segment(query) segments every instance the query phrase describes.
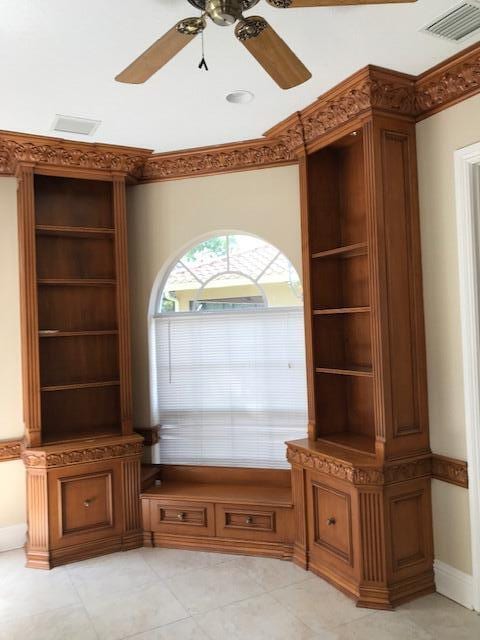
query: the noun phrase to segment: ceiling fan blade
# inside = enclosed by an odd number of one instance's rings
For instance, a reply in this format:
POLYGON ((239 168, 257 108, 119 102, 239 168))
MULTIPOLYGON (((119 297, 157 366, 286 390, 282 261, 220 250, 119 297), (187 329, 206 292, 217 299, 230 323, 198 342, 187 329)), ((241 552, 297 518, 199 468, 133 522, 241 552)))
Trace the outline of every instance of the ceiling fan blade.
POLYGON ((365 5, 399 3, 410 3, 417 2, 417 0, 267 0, 268 3, 274 7, 279 8, 294 8, 313 7, 334 6, 365 5))
POLYGON ((187 18, 180 21, 160 38, 114 79, 117 81, 127 83, 138 84, 143 83, 174 57, 178 53, 197 35, 205 28, 206 24, 203 17, 196 18, 187 18))
POLYGON ((258 16, 250 16, 239 21, 235 29, 235 34, 237 38, 248 50, 278 85, 283 89, 287 89, 297 86, 312 77, 309 71, 268 23, 265 19, 258 16))

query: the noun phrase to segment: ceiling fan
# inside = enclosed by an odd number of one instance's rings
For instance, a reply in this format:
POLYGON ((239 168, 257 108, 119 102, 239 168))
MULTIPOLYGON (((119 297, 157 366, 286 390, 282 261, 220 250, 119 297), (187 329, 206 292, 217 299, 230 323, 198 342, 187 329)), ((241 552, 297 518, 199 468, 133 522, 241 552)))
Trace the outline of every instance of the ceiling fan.
MULTIPOLYGON (((241 42, 272 78, 283 89, 292 88, 308 80, 312 75, 278 34, 271 27, 264 18, 257 16, 243 16, 243 12, 253 8, 260 0, 186 0, 203 14, 199 17, 184 18, 168 31, 114 79, 120 82, 136 84, 145 82, 206 28, 206 17, 210 18, 217 26, 229 26, 236 23, 235 36, 241 42)), ((416 0, 266 0, 271 6, 283 9, 290 8, 398 3, 416 2, 416 0)))

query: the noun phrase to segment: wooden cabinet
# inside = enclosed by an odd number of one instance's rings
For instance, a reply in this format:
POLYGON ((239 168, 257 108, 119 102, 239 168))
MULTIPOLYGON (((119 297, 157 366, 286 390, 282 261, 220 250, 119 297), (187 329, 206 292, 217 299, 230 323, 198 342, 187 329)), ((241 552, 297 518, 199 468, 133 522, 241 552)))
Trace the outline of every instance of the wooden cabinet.
MULTIPOLYGON (((191 468, 175 473, 175 479, 170 478, 173 472, 167 470, 162 485, 150 489, 142 494, 143 525, 146 545, 221 551, 232 553, 251 554, 291 559, 293 540, 293 512, 290 486, 248 484, 229 484, 221 482, 222 476, 227 477, 231 470, 230 482, 237 476, 245 477, 245 470, 218 469, 215 475, 218 482, 212 483, 209 468, 191 468), (197 481, 192 482, 192 474, 197 481)), ((268 476, 284 478, 282 472, 269 473, 264 470, 250 470, 250 483, 257 475, 259 481, 268 476)))
POLYGON ((133 434, 132 424, 125 205, 126 172, 78 167, 51 167, 47 162, 27 163, 19 161, 16 168, 19 185, 18 206, 21 275, 22 349, 26 449, 23 455, 28 475, 28 518, 27 565, 46 568, 71 560, 141 544, 142 537, 139 513, 139 493, 141 438, 133 434))
POLYGON ((386 608, 434 589, 430 489, 430 463, 420 247, 416 174, 415 122, 408 97, 412 90, 410 77, 369 67, 327 94, 309 115, 308 128, 302 127, 303 144, 295 149, 299 157, 302 201, 302 232, 309 426, 309 439, 288 443, 288 457, 291 462, 296 527, 294 561, 324 577, 357 600, 358 605, 386 608), (349 109, 337 109, 346 94, 349 109), (380 85, 386 89, 382 98, 375 92, 380 85), (354 108, 360 95, 365 102, 354 108))

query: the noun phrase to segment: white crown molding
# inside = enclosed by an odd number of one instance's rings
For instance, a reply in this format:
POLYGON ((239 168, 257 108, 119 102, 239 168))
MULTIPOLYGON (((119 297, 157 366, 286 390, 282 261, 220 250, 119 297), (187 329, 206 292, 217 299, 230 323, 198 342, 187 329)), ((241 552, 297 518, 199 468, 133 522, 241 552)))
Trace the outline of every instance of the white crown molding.
POLYGON ((472 597, 473 607, 480 612, 480 287, 480 230, 478 221, 480 214, 480 142, 455 152, 455 177, 458 250, 463 363, 465 415, 469 478, 469 494, 473 571, 472 597))
POLYGON ((0 552, 21 548, 25 545, 26 537, 27 525, 23 523, 6 527, 0 528, 0 552))

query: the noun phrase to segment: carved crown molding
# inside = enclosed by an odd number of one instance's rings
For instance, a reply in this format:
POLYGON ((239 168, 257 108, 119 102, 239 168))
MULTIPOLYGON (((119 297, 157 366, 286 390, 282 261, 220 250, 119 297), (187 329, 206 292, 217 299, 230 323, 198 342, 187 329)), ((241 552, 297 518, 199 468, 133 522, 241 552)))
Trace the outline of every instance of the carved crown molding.
POLYGON ((19 459, 21 457, 21 453, 23 445, 23 438, 13 439, 0 441, 0 462, 19 459))
POLYGON ((432 476, 437 479, 468 489, 468 471, 467 462, 436 454, 432 454, 432 476))
POLYGON ((155 154, 148 158, 144 164, 142 176, 143 181, 155 181, 168 180, 239 171, 292 163, 297 160, 282 141, 260 139, 255 140, 211 147, 167 153, 155 154))
POLYGON ((303 110, 294 114, 265 133, 265 136, 280 139, 290 151, 298 151, 299 147, 313 143, 317 139, 373 109, 411 117, 415 116, 415 77, 373 66, 367 66, 321 96, 313 103, 303 110))
POLYGON ((472 96, 480 91, 480 45, 477 43, 436 66, 417 77, 415 88, 416 106, 417 115, 419 120, 430 116, 439 111, 449 107, 458 102, 472 96))
POLYGON ((134 440, 130 439, 125 442, 119 441, 101 444, 98 441, 87 446, 75 448, 67 448, 63 450, 57 445, 50 448, 46 447, 42 449, 25 449, 22 453, 21 457, 26 467, 47 468, 98 461, 107 459, 137 455, 142 454, 143 444, 143 439, 137 436, 134 440))
POLYGON ((0 132, 0 174, 13 175, 18 163, 24 163, 61 168, 72 168, 96 171, 117 172, 123 173, 140 179, 145 160, 152 152, 148 150, 92 143, 73 142, 61 139, 6 132, 0 132))

